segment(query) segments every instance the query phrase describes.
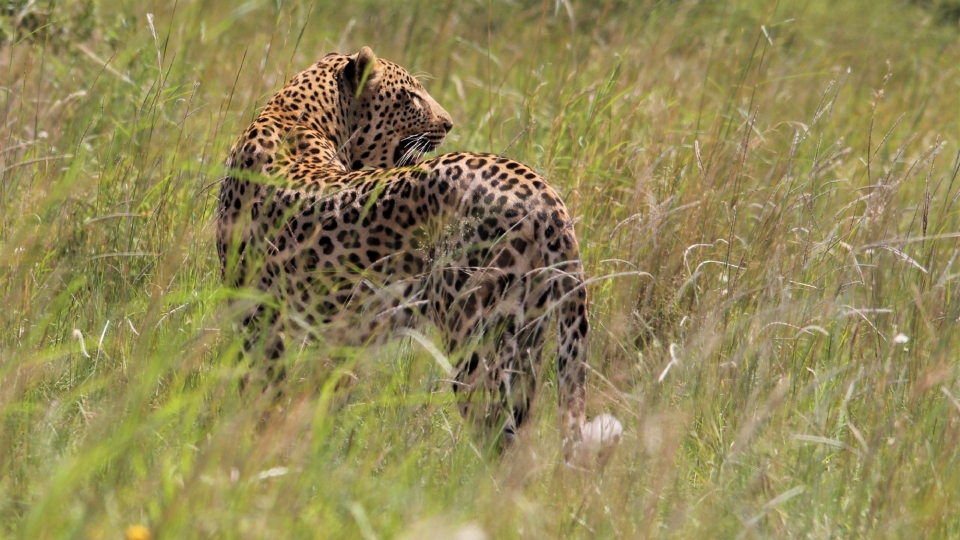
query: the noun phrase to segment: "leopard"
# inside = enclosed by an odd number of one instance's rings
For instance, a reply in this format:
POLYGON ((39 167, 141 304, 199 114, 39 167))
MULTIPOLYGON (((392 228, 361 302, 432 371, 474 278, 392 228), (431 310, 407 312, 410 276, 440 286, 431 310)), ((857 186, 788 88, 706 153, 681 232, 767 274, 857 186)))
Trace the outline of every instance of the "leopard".
POLYGON ((230 150, 218 199, 216 241, 223 282, 234 289, 249 288, 261 294, 242 316, 244 354, 265 365, 267 380, 283 380, 284 373, 278 362, 294 338, 336 334, 339 341, 365 347, 395 336, 429 326, 435 329, 443 346, 435 349, 450 367, 449 381, 460 413, 504 448, 514 441, 547 377, 541 360, 551 319, 557 318, 556 379, 562 455, 569 461, 577 454, 584 434, 596 431, 586 419, 587 342, 590 330, 586 281, 574 221, 560 195, 532 168, 501 155, 461 151, 425 157, 439 147, 453 127, 452 117, 407 70, 364 47, 356 54, 330 53, 291 80, 272 96, 230 150))

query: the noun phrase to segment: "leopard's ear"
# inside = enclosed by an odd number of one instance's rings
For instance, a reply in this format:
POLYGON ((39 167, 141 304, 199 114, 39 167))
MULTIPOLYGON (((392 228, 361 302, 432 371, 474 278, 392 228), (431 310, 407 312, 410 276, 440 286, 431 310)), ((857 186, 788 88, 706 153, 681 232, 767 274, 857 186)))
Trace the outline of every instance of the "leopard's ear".
POLYGON ((358 96, 365 86, 376 79, 378 75, 378 62, 376 57, 372 50, 368 47, 364 46, 357 54, 355 58, 351 58, 344 70, 345 79, 358 96))

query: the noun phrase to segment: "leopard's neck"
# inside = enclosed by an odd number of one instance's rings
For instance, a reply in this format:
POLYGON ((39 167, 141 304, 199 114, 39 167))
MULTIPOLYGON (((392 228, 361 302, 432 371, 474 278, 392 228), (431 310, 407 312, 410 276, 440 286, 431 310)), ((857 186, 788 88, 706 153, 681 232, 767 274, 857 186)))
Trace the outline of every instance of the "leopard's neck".
POLYGON ((267 103, 263 110, 234 147, 227 166, 268 177, 288 179, 295 185, 325 184, 336 183, 338 179, 349 172, 351 163, 349 126, 354 122, 343 113, 355 109, 354 97, 344 86, 339 77, 341 63, 329 63, 325 65, 318 64, 299 74, 267 103))

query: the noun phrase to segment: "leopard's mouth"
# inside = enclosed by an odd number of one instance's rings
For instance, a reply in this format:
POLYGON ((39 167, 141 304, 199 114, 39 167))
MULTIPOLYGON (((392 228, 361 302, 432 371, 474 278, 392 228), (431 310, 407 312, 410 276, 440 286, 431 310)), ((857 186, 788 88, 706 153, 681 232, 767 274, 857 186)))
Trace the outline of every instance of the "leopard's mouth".
POLYGON ((437 149, 443 141, 444 135, 442 134, 430 132, 426 132, 406 137, 400 140, 394 154, 394 162, 396 167, 400 167, 418 164, 422 159, 424 155, 437 149))

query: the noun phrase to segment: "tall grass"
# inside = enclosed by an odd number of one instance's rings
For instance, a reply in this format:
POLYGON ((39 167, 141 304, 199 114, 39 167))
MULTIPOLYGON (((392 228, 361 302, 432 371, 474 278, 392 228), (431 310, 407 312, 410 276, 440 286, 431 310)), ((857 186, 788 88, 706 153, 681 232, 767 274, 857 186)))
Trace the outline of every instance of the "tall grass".
POLYGON ((0 538, 119 538, 130 525, 145 525, 156 538, 406 537, 578 538, 952 538, 960 535, 960 385, 958 379, 960 136, 958 29, 919 5, 901 2, 743 1, 374 2, 181 0, 175 3, 99 1, 11 3, 3 17, 0 57, 0 538), (457 122, 443 150, 499 151, 533 166, 562 192, 575 216, 589 275, 593 322, 589 408, 624 419, 624 441, 607 467, 590 473, 567 469, 558 455, 554 382, 548 382, 522 442, 497 461, 486 460, 456 413, 439 368, 417 344, 402 339, 380 350, 354 350, 346 364, 332 365, 329 343, 302 344, 288 353, 291 377, 284 410, 257 428, 270 403, 237 392, 236 342, 212 240, 217 181, 231 142, 282 82, 329 51, 353 52, 365 44, 423 77, 429 90, 457 122), (337 390, 338 373, 351 370, 359 379, 348 396, 337 390))

